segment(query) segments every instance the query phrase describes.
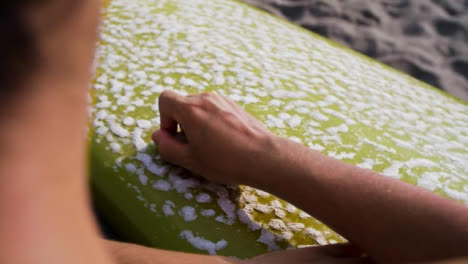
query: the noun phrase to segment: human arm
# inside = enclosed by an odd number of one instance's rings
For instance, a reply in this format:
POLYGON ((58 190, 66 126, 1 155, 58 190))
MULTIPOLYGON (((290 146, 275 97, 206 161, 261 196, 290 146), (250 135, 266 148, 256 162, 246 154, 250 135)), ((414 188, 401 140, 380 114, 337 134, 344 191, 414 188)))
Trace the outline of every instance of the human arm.
MULTIPOLYGON (((303 264, 365 264, 374 263, 371 259, 362 256, 362 252, 354 246, 349 244, 338 244, 283 251, 278 251, 269 253, 246 260, 241 260, 227 257, 217 256, 211 256, 194 254, 150 248, 134 244, 113 241, 103 240, 108 252, 116 264, 154 264, 158 263, 173 264, 195 264, 199 263, 206 264, 282 264, 286 263, 303 264)), ((451 258, 434 262, 430 261, 418 262, 412 264, 462 264, 467 262, 468 258, 451 258)))
POLYGON ((405 183, 384 177, 373 171, 358 168, 331 158, 293 142, 276 137, 259 122, 245 112, 231 101, 221 96, 214 94, 184 97, 167 91, 160 96, 161 129, 153 133, 153 138, 158 145, 163 158, 171 162, 182 166, 212 180, 225 183, 246 184, 268 191, 296 205, 330 226, 379 262, 390 262, 428 261, 450 257, 467 255, 468 242, 468 209, 457 203, 405 183), (176 140, 177 124, 183 129, 187 142, 176 140))
POLYGON ((103 240, 109 253, 113 258, 116 264, 154 264, 158 263, 173 264, 268 264, 282 264, 286 263, 303 264, 307 264, 311 263, 318 264, 360 264, 369 263, 367 258, 361 257, 362 253, 352 245, 347 244, 331 245, 320 247, 312 247, 295 250, 281 251, 274 252, 255 257, 247 260, 243 260, 219 256, 211 256, 194 254, 150 248, 133 244, 103 240))
POLYGON ((16 109, 3 116, 1 133, 0 186, 0 263, 72 263, 110 263, 98 239, 98 234, 89 205, 89 195, 87 191, 86 146, 85 136, 86 116, 85 109, 87 96, 64 98, 69 96, 68 92, 58 94, 52 90, 49 81, 47 86, 39 87, 42 81, 36 80, 35 85, 37 94, 28 93, 22 96, 23 103, 14 104, 16 109))
POLYGON ((0 133, 0 264, 43 263, 52 264, 59 263, 96 263, 103 264, 111 262, 99 238, 90 208, 87 177, 87 145, 86 138, 87 116, 87 95, 96 36, 100 1, 82 1, 56 25, 51 26, 51 20, 57 20, 57 13, 67 5, 67 1, 42 1, 36 4, 23 16, 31 20, 30 32, 35 32, 33 45, 36 49, 38 58, 30 69, 10 87, 10 95, 0 97, 0 119, 2 126, 0 133))
POLYGON ((117 264, 155 264, 157 263, 174 264, 241 264, 237 260, 219 256, 212 256, 186 253, 150 248, 134 244, 105 240, 104 240, 102 242, 104 243, 109 254, 117 264))
POLYGON ((436 260, 456 256, 466 256, 468 245, 468 209, 462 205, 413 186, 378 174, 372 171, 356 167, 325 156, 315 151, 303 147, 296 143, 283 139, 278 139, 276 164, 282 164, 277 169, 269 172, 270 178, 255 180, 250 184, 263 188, 291 202, 325 223, 337 231, 378 261, 385 263, 398 263, 408 261, 423 261, 436 260))

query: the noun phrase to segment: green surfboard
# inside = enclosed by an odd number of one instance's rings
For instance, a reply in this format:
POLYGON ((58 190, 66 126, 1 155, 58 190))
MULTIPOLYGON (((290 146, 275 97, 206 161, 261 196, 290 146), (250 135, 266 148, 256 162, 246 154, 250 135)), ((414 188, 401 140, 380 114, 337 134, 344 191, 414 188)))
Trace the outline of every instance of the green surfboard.
POLYGON ((96 75, 90 93, 92 99, 89 147, 91 181, 95 203, 107 222, 125 239, 148 246, 181 251, 248 258, 273 250, 345 242, 344 238, 298 208, 267 193, 247 186, 221 186, 192 177, 189 172, 160 160, 157 147, 150 140, 151 133, 159 127, 158 96, 165 88, 188 94, 215 91, 229 97, 266 125, 271 131, 335 158, 421 187, 468 205, 468 104, 400 72, 299 27, 242 3, 230 0, 112 0, 106 8, 98 50, 96 75))

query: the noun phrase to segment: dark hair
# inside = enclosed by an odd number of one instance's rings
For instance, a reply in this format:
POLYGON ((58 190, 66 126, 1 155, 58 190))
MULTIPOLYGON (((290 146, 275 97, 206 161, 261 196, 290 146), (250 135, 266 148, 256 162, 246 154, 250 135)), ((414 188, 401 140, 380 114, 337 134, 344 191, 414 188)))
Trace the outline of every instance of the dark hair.
POLYGON ((27 24, 27 20, 25 16, 25 8, 42 1, 26 0, 8 0, 0 4, 0 98, 11 93, 14 83, 20 81, 21 76, 32 70, 35 65, 37 58, 37 54, 35 44, 35 36, 27 24))

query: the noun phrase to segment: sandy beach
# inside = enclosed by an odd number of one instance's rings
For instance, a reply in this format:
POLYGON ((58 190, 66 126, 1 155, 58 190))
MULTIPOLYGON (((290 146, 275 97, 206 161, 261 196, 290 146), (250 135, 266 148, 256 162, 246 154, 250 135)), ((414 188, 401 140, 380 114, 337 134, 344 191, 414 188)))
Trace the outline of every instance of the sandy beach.
POLYGON ((261 8, 338 42, 407 73, 417 78, 467 101, 468 101, 468 0, 355 0, 243 0, 248 3, 261 8))

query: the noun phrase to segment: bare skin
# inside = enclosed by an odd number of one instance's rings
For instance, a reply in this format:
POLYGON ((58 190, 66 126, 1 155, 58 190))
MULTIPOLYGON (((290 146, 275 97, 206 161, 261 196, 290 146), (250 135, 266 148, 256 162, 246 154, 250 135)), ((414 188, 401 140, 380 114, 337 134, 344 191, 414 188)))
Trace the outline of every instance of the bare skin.
POLYGON ((119 264, 129 264, 136 263, 140 264, 167 263, 189 264, 196 263, 219 264, 278 264, 287 263, 304 264, 308 263, 321 264, 339 264, 370 263, 368 258, 363 258, 360 250, 353 246, 347 244, 316 247, 305 248, 301 249, 275 252, 256 257, 249 260, 238 260, 231 258, 216 256, 211 256, 174 252, 149 248, 131 244, 114 242, 107 242, 108 250, 119 264))
MULTIPOLYGON (((100 238, 90 209, 87 176, 85 129, 87 125, 86 99, 99 17, 100 1, 83 0, 50 31, 50 20, 68 1, 51 1, 40 8, 31 7, 29 17, 37 35, 41 58, 40 67, 17 82, 23 92, 2 103, 0 111, 1 130, 0 135, 0 221, 0 263, 101 263, 308 263, 362 263, 361 250, 349 245, 341 245, 272 253, 245 261, 151 249, 135 245, 104 241, 100 238)), ((377 260, 390 261, 463 256, 461 248, 466 246, 466 228, 460 223, 467 222, 466 209, 452 202, 423 191, 329 159, 293 143, 275 137, 257 121, 231 102, 215 95, 181 97, 166 91, 160 98, 163 128, 154 135, 164 158, 188 168, 212 180, 220 182, 249 184, 272 192, 292 202, 328 223, 377 260), (185 144, 173 139, 175 123, 183 127, 189 143, 185 144), (286 172, 291 182, 302 183, 296 188, 276 188, 286 184, 282 172, 286 172), (394 252, 387 252, 375 244, 379 240, 394 248, 394 252), (306 185, 313 186, 315 193, 302 197, 306 185), (372 232, 362 233, 355 227, 362 224, 372 232), (271 164, 285 162, 278 172, 271 164), (252 166, 249 172, 239 170, 243 166, 252 166), (185 118, 189 115, 198 118, 192 122, 185 118), (218 164, 220 152, 226 158, 218 164), (201 148, 202 143, 206 147, 207 137, 210 148, 201 148), (445 233, 438 228, 445 225, 445 233), (390 215, 395 221, 385 220, 390 215), (362 192, 355 192, 358 185, 362 192), (411 207, 411 213, 404 214, 411 207)))
POLYGON ((86 99, 97 32, 100 1, 83 1, 73 12, 61 21, 53 30, 46 30, 51 17, 56 17, 55 9, 60 7, 54 5, 31 11, 30 22, 38 36, 37 42, 40 58, 40 67, 18 82, 18 90, 23 91, 7 101, 3 100, 0 115, 2 126, 0 133, 0 213, 0 263, 111 263, 103 244, 98 239, 98 232, 89 208, 87 184, 86 180, 87 168, 85 129, 87 124, 86 99))
POLYGON ((270 192, 296 205, 336 230, 378 262, 387 263, 434 260, 457 256, 467 256, 468 243, 468 209, 464 206, 411 185, 382 176, 375 172, 350 165, 328 157, 291 141, 274 136, 260 123, 227 98, 213 93, 194 96, 183 96, 171 91, 166 91, 160 96, 161 129, 154 133, 153 138, 158 145, 163 158, 197 173, 211 180, 222 183, 250 185, 270 192), (183 129, 187 142, 176 141, 177 124, 183 129))

